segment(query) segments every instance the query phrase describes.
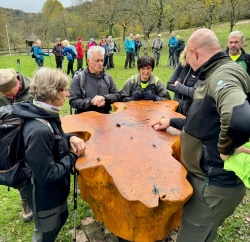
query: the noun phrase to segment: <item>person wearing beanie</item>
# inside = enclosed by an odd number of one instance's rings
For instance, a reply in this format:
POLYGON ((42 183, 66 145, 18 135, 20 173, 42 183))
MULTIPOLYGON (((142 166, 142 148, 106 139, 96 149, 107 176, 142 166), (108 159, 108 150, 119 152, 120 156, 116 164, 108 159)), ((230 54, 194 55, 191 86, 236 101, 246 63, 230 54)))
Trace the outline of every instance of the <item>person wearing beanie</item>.
MULTIPOLYGON (((13 103, 30 100, 32 99, 29 93, 31 78, 24 76, 19 73, 18 73, 13 69, 0 69, 0 107, 8 105, 10 105, 13 103)), ((28 222, 32 220, 33 214, 33 213, 25 197, 24 191, 19 190, 23 209, 23 218, 24 222, 28 222)))
POLYGON ((13 69, 0 69, 0 106, 11 105, 12 103, 24 101, 31 100, 31 98, 29 94, 29 87, 31 80, 31 78, 24 76, 19 73, 18 73, 13 69))
POLYGON ((77 53, 77 70, 78 70, 82 69, 83 65, 83 61, 84 53, 82 43, 82 38, 80 37, 79 36, 75 45, 75 47, 77 51, 78 55, 77 53))

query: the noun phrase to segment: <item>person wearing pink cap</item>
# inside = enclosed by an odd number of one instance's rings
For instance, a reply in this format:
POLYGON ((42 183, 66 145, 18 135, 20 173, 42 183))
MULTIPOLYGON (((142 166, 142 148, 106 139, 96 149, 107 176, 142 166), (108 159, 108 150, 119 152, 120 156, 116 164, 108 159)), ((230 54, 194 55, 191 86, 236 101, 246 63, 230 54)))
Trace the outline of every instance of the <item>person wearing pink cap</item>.
POLYGON ((84 53, 82 45, 82 38, 80 37, 78 37, 77 42, 76 41, 75 47, 77 51, 78 55, 77 56, 77 70, 78 70, 82 69, 83 65, 83 61, 84 53))

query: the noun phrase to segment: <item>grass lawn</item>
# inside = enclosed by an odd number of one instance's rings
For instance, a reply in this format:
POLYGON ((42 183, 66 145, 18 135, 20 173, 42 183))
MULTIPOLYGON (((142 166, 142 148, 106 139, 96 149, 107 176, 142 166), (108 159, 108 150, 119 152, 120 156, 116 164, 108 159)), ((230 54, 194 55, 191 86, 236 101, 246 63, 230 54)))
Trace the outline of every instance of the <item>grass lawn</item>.
MULTIPOLYGON (((33 231, 34 222, 24 223, 21 216, 21 201, 17 190, 12 189, 8 191, 7 187, 0 186, 0 209, 1 213, 0 220, 0 242, 23 242, 30 241, 33 231)), ((225 222, 218 231, 217 242, 227 242, 250 241, 250 216, 249 212, 250 208, 250 193, 249 189, 244 199, 233 215, 225 221, 225 222)), ((25 75, 32 77, 37 68, 35 61, 30 56, 24 55, 0 56, 0 68, 13 68, 25 75), (20 59, 20 65, 17 64, 17 59, 20 59)), ((125 54, 124 48, 121 48, 121 52, 115 54, 114 58, 115 68, 107 71, 106 72, 112 75, 118 88, 122 88, 126 80, 137 72, 136 68, 124 70, 125 54)), ((154 75, 160 78, 160 79, 165 85, 174 71, 166 66, 167 62, 168 54, 167 42, 170 34, 166 33, 162 33, 162 37, 165 42, 160 62, 159 67, 155 67, 154 75)), ((70 215, 68 221, 59 234, 57 241, 72 241, 72 237, 68 230, 73 229, 73 216, 74 212, 73 207, 73 193, 72 190, 68 200, 70 215)), ((223 49, 225 48, 227 43, 227 37, 229 33, 229 25, 223 24, 213 26, 212 30, 216 33, 223 49)), ((79 197, 78 199, 77 220, 77 225, 79 225, 81 219, 87 216, 91 216, 92 212, 88 209, 88 204, 79 197)), ((244 32, 246 42, 244 47, 247 52, 250 53, 250 26, 249 22, 241 22, 235 28, 235 30, 240 30, 244 32)), ((194 29, 176 31, 176 34, 178 34, 186 41, 194 29)), ((49 67, 55 67, 55 61, 53 56, 49 57, 45 57, 44 66, 49 67)), ((61 112, 62 115, 69 114, 69 106, 66 102, 61 112)), ((63 66, 63 70, 66 70, 67 60, 65 60, 63 66)), ((148 54, 152 56, 151 47, 148 54)), ((150 45, 154 37, 153 37, 149 41, 150 45)), ((122 45, 117 39, 116 43, 122 45)))

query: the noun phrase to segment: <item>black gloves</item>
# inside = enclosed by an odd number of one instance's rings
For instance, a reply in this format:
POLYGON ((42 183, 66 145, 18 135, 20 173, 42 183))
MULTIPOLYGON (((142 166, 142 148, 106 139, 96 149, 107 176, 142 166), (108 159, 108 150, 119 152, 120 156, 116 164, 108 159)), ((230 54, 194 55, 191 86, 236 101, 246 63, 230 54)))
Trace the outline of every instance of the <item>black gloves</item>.
POLYGON ((155 101, 156 99, 156 95, 152 93, 148 92, 143 92, 142 96, 143 94, 143 99, 147 100, 151 100, 155 101))
POLYGON ((137 91, 133 93, 131 97, 131 100, 139 100, 143 99, 143 97, 142 92, 138 91, 137 91))

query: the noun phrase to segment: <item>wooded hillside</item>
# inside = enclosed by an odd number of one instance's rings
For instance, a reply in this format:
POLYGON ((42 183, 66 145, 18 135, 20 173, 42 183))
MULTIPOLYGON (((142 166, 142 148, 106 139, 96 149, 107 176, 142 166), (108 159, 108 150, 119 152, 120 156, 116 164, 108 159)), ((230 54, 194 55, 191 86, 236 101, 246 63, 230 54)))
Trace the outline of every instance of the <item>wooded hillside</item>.
POLYGON ((0 8, 0 48, 6 48, 8 44, 6 26, 7 24, 11 48, 17 47, 25 44, 26 35, 33 33, 41 39, 46 44, 54 42, 55 38, 59 37, 63 39, 76 40, 79 35, 86 40, 92 35, 99 40, 102 35, 111 35, 116 38, 124 39, 130 32, 135 33, 139 33, 147 38, 153 33, 170 32, 176 29, 184 29, 194 27, 204 27, 211 28, 212 24, 223 22, 228 22, 228 32, 232 31, 235 24, 241 19, 250 18, 250 6, 248 0, 188 0, 184 1, 180 0, 96 0, 89 1, 83 0, 76 0, 77 5, 70 8, 64 8, 60 1, 56 0, 47 0, 44 5, 41 13, 26 13, 22 11, 3 8, 0 8))

